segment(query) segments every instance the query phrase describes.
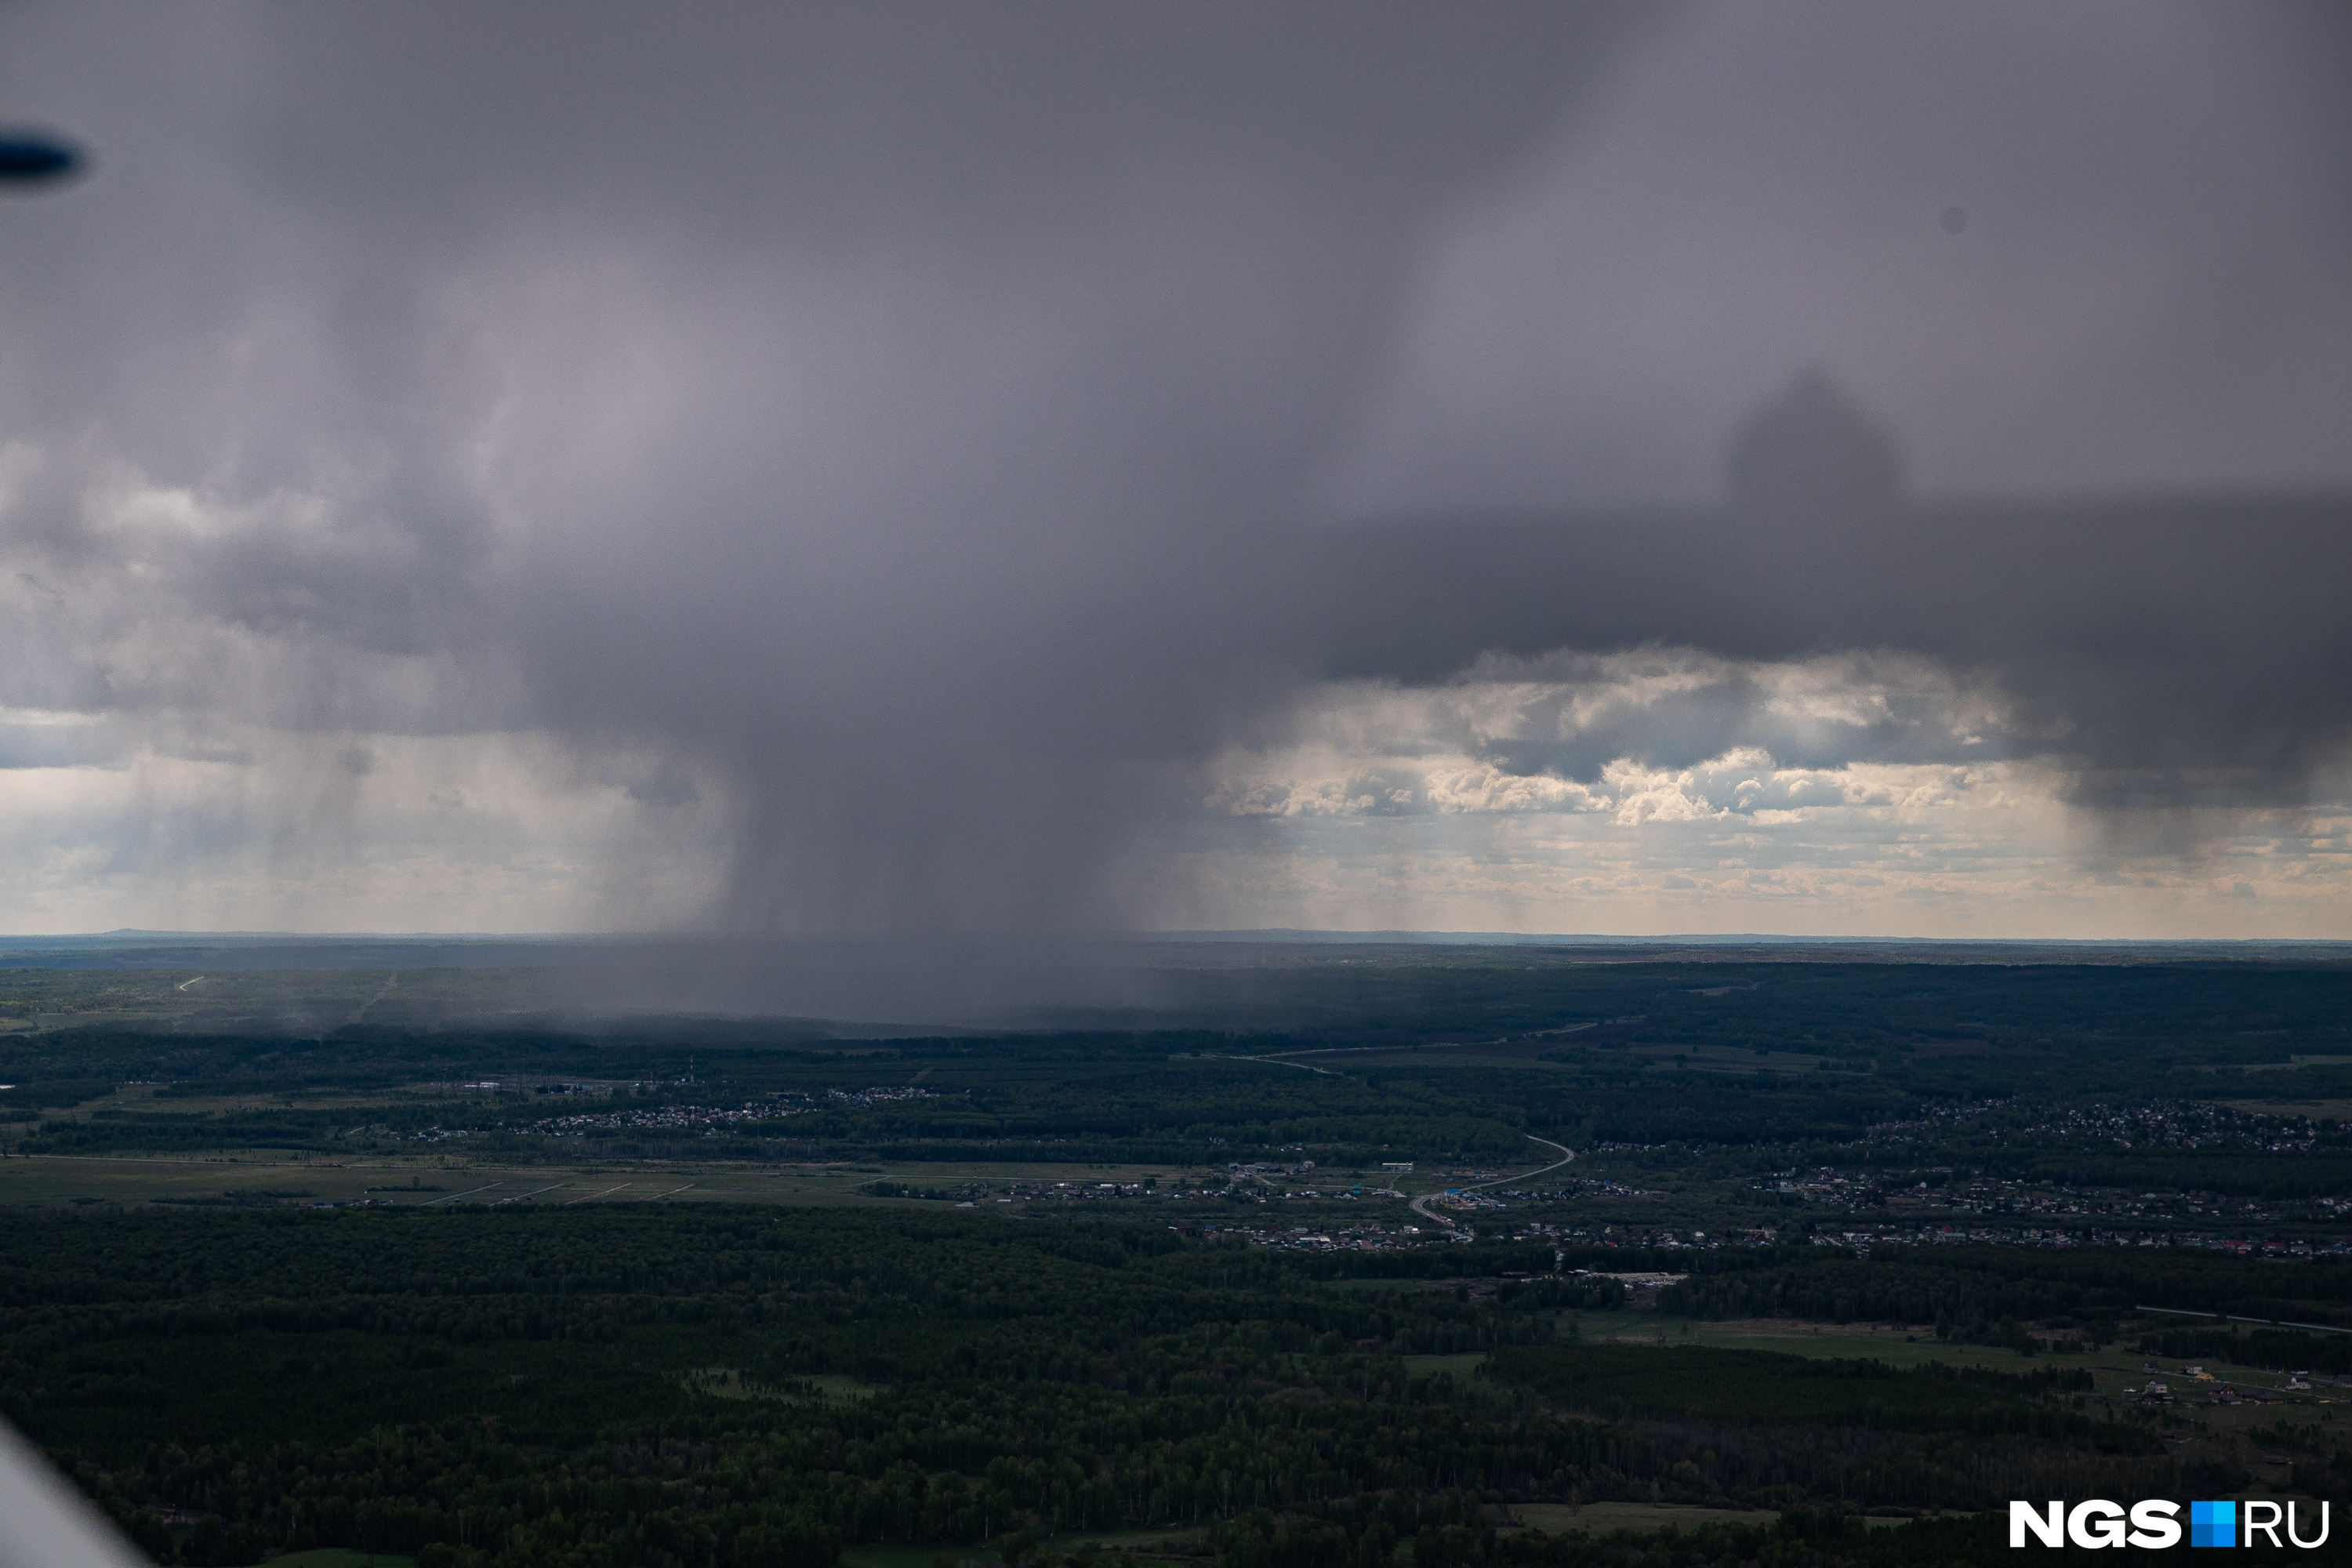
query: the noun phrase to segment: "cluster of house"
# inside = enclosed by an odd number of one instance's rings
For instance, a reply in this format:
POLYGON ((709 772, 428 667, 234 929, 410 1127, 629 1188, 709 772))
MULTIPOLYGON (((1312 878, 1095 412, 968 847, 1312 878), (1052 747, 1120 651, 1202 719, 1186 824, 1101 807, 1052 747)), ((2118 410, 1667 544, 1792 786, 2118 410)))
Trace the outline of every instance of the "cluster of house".
MULTIPOLYGON (((2219 1405, 2276 1404, 2284 1402, 2282 1390, 2263 1385, 2234 1385, 2226 1378, 2218 1378, 2200 1364, 2189 1363, 2183 1366, 2180 1373, 2197 1384, 2209 1385, 2211 1402, 2219 1405)), ((2173 1401, 2173 1387, 2161 1376, 2152 1377, 2137 1394, 2141 1404, 2168 1405, 2173 1401)), ((2313 1374, 2307 1370, 2289 1371, 2284 1392, 2313 1392, 2313 1374)), ((2338 1373, 2331 1380, 2336 1388, 2352 1388, 2352 1373, 2338 1373)), ((2151 1357, 2143 1363, 2142 1372, 2161 1373, 2160 1363, 2151 1357)))

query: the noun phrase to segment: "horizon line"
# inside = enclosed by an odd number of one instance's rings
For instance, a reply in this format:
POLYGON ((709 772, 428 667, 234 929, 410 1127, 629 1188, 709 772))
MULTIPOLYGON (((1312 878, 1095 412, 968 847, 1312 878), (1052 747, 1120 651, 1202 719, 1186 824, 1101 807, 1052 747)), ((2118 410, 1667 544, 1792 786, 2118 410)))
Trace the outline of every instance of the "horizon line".
POLYGON ((1171 928, 1010 931, 848 930, 749 933, 715 929, 667 931, 545 931, 215 930, 121 927, 100 931, 0 933, 0 944, 162 941, 413 942, 562 943, 690 942, 1104 942, 1224 941, 1701 944, 1735 942, 1820 945, 2079 946, 2083 947, 2279 946, 2352 947, 2352 939, 2329 937, 1952 936, 1749 931, 1662 932, 1554 931, 1395 928, 1299 927, 1171 928))

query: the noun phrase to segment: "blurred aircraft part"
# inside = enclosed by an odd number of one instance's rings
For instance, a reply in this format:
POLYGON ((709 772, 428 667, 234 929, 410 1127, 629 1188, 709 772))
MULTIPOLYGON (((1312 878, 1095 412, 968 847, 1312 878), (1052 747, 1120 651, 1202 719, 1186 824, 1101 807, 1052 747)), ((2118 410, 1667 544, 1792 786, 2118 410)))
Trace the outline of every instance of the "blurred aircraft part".
POLYGON ((79 1496, 31 1445, 4 1422, 0 1422, 0 1568, 147 1568, 146 1561, 110 1523, 79 1496))
POLYGON ((79 150, 68 142, 41 132, 0 131, 0 185, 39 186, 60 183, 83 172, 84 160, 79 150))

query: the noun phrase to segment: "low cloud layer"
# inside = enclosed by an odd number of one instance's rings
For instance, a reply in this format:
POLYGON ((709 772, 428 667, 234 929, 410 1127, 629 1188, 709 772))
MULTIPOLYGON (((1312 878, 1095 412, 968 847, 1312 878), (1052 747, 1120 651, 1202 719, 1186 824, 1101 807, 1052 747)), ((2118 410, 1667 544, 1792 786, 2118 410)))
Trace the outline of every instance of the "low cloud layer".
MULTIPOLYGON (((1771 813, 1885 800, 1899 770, 2026 771, 2053 812, 2165 816, 2175 850, 2327 795, 2352 727, 2340 590, 2352 542, 2337 410, 2352 401, 2342 25, 2327 8, 1988 5, 1969 11, 1807 3, 1769 6, 724 6, 19 8, 0 18, 0 103, 89 141, 92 178, 0 216, 0 812, 58 912, 134 907, 142 922, 995 930, 1252 920, 1260 907, 1138 878, 1138 856, 1213 824, 1373 816, 1771 813), (1725 454, 1759 406, 1812 384, 1900 447, 1876 487, 1835 448, 1791 489, 1726 494, 1725 454)), ((2037 852, 2097 858, 2098 834, 2036 837, 2037 852)))
MULTIPOLYGON (((1175 924, 1221 919, 1258 925, 1567 931, 1873 933, 1946 936, 2352 936, 2352 810, 2337 805, 2192 807, 2095 815, 2068 801, 2078 782, 2040 745, 2020 743, 2013 710, 1917 659, 1833 658, 1780 664, 1738 662, 1689 649, 1652 648, 1621 656, 1490 658, 1444 683, 1339 682, 1317 689, 1297 706, 1288 734, 1228 749, 1200 767, 1198 814, 1177 819, 1138 869, 1175 924), (1500 761, 1533 752, 1562 759, 1548 771, 1500 761)), ((2315 790, 2342 801, 2352 778, 2340 771, 2315 790)))

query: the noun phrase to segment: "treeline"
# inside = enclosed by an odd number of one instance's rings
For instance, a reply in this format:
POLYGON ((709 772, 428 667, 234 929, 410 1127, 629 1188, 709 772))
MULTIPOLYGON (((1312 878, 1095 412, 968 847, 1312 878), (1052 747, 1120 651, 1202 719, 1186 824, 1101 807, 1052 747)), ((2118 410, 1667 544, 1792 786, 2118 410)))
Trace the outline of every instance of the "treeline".
POLYGON ((1693 1416, 1723 1423, 1798 1423, 1897 1431, 1959 1434, 1977 1438, 2020 1436, 2087 1439, 2102 1452, 2155 1454, 2162 1448, 2152 1432, 2102 1423, 2040 1397, 2054 1392, 2088 1392, 2093 1379, 2084 1370, 2020 1375, 1941 1365, 1900 1371, 1871 1359, 1818 1359, 1768 1352, 1688 1346, 1652 1347, 1580 1344, 1500 1352, 1487 1363, 1489 1376, 1528 1385, 1572 1408, 1611 1415, 1693 1416))
MULTIPOLYGON (((610 1031, 411 1024, 212 1032, 101 1026, 0 1038, 0 1070, 39 1094, 44 1079, 212 1083, 241 1091, 297 1086, 374 1087, 505 1073, 650 1080, 676 1079, 691 1053, 707 1081, 740 1087, 863 1087, 886 1064, 959 1082, 1032 1069, 1053 1080, 1183 1058, 1274 1084, 1267 1070, 1223 1058, 1288 1048, 1536 1039, 1541 1032, 1585 1023, 1601 1027, 1547 1040, 1551 1050, 1643 1042, 1790 1052, 1901 1075, 1911 1093, 1972 1095, 1988 1089, 2145 1093, 2150 1074, 2179 1066, 2284 1064, 2295 1055, 2352 1054, 2352 968, 2335 963, 1995 964, 1811 963, 1588 963, 1570 951, 1385 951, 1376 962, 1322 963, 1301 953, 1279 967, 1189 966, 1171 949, 1171 1000, 1132 1027, 835 1045, 784 1027, 677 1024, 610 1031)), ((41 972, 10 971, 8 1000, 42 992, 41 972)), ((2263 1076, 2264 1085, 2302 1089, 2291 1074, 2263 1076)))
POLYGON ((1938 1160, 1987 1177, 2029 1183, 2046 1181, 2066 1185, 2170 1193, 2213 1193, 2235 1197, 2284 1201, 2339 1194, 2352 1188, 2352 1131, 2337 1128, 2315 1134, 2315 1148, 2273 1151, 2242 1147, 2187 1149, 2157 1148, 2124 1152, 1950 1142, 1932 1145, 1909 1156, 1914 1169, 1938 1160))
POLYGON ((1551 1273, 1554 1262, 1553 1249, 1545 1244, 1465 1244, 1378 1251, 1341 1251, 1303 1254, 1285 1258, 1283 1266, 1303 1277, 1317 1279, 1431 1279, 1551 1273))
POLYGON ((2143 1336, 2139 1346, 2143 1354, 2179 1359, 2214 1361, 2282 1371, 2307 1371, 2327 1374, 2352 1373, 2352 1335, 2313 1334, 2281 1329, 2255 1328, 2248 1331, 2229 1327, 2174 1329, 2143 1336))
MULTIPOLYGON (((81 1106, 87 1114, 6 1131, 8 1146, 35 1153, 176 1152, 236 1146, 341 1153, 391 1146, 429 1126, 467 1130, 466 1150, 519 1162, 540 1158, 1139 1163, 1196 1168, 1298 1150, 1325 1168, 1366 1169, 1385 1159, 1461 1162, 1506 1172, 1527 1156, 1527 1132, 1568 1142, 1674 1145, 1680 1173, 1706 1181, 1792 1163, 1881 1160, 1890 1170, 1944 1165, 2002 1177, 2293 1200, 2352 1184, 2352 1130, 2321 1131, 2319 1150, 2116 1148, 2113 1140, 1998 1139, 1925 1129, 1900 1149, 1855 1148, 1870 1130, 1956 1102, 2021 1095, 2039 1106, 2218 1093, 2224 1074, 2352 1042, 2352 975, 2339 966, 1710 964, 1699 987, 1685 965, 1593 965, 1518 949, 1502 959, 1394 953, 1379 964, 1187 974, 1186 985, 1246 992, 1154 1016, 1184 1026, 882 1042, 850 1050, 748 1027, 661 1032, 354 1026, 316 1036, 172 1034, 109 1027, 0 1037, 0 1109, 81 1106), (619 1098, 562 1101, 563 1110, 739 1104, 782 1093, 805 1097, 795 1114, 730 1128, 613 1128, 551 1139, 530 1125, 560 1107, 541 1097, 380 1099, 365 1111, 286 1107, 175 1117, 175 1095, 409 1088, 483 1079, 575 1078, 639 1086, 619 1098), (1662 1074, 1626 1047, 1647 1044, 1792 1053, 1861 1071, 1662 1074), (1333 1059, 1337 1072, 1314 1074, 1242 1057, 1332 1044, 1433 1047, 1333 1059), (827 1100, 826 1091, 908 1082, 920 1076, 931 1097, 863 1104, 827 1100), (1433 1047, 1440 1040, 1485 1042, 1544 1058, 1510 1066, 1433 1047), (113 1085, 132 1080, 168 1087, 134 1105, 106 1104, 113 1085), (1566 1036, 1540 1032, 1588 1021, 1600 1026, 1566 1036)), ((2264 1075, 2266 1089, 2313 1091, 2331 1068, 2264 1075)))
MULTIPOLYGON (((375 1033, 322 1042, 299 1055, 304 1071, 274 1088, 322 1087, 332 1065, 351 1059, 358 1085, 379 1083, 389 1063, 415 1057, 415 1071, 467 1076, 563 1071, 607 1080, 640 1068, 678 1079, 584 1100, 510 1094, 374 1100, 363 1109, 289 1106, 178 1113, 173 1089, 131 1106, 97 1104, 112 1084, 89 1077, 124 1040, 95 1041, 71 1079, 38 1078, 17 1088, 25 1105, 89 1105, 85 1114, 29 1128, 15 1144, 24 1153, 85 1153, 245 1147, 340 1152, 383 1147, 428 1129, 467 1131, 467 1148, 502 1155, 726 1160, 820 1157, 921 1162, 1138 1163, 1196 1165, 1258 1160, 1281 1148, 1311 1148, 1320 1163, 1366 1169, 1386 1159, 1461 1159, 1507 1167, 1525 1157, 1524 1110, 1484 1082, 1446 1083, 1444 1070, 1314 1079, 1280 1066, 1169 1050, 1204 1043, 1190 1036, 1103 1039, 1090 1059, 1069 1060, 1070 1040, 1007 1040, 992 1055, 961 1044, 933 1064, 913 1047, 859 1056, 738 1047, 698 1054, 690 1083, 680 1061, 641 1047, 606 1049, 586 1041, 472 1037, 466 1058, 446 1039, 379 1041, 375 1033), (575 1128, 553 1137, 536 1124, 562 1113, 622 1114, 682 1105, 736 1107, 773 1105, 775 1116, 714 1130, 700 1126, 575 1128), (923 1072, 929 1095, 868 1102, 827 1099, 829 1090, 902 1084, 923 1072)), ((128 1078, 161 1071, 125 1049, 111 1063, 128 1078)), ((240 1075, 252 1068, 231 1041, 217 1045, 240 1075)), ((163 1054, 182 1068, 195 1065, 176 1043, 163 1054)), ((177 1089, 210 1092, 202 1076, 179 1080, 177 1089)), ((252 1093, 269 1081, 243 1076, 235 1081, 252 1093)))
POLYGON ((1787 1316, 1839 1321, 1874 1321, 1936 1324, 1949 1337, 1974 1337, 2001 1320, 2082 1319, 2110 1323, 2145 1306, 2352 1326, 2352 1262, 2333 1259, 2285 1264, 2182 1248, 2113 1247, 2059 1249, 1883 1247, 1863 1260, 1837 1247, 1796 1247, 1696 1256, 1690 1279, 1660 1292, 1659 1305, 1667 1311, 1706 1320, 1787 1316))
MULTIPOLYGON (((1895 1528, 1874 1528, 1851 1510, 1799 1508, 1784 1510, 1771 1525, 1709 1523, 1686 1531, 1601 1534, 1499 1531, 1492 1520, 1473 1512, 1465 1523, 1426 1527, 1413 1537, 1412 1568, 1667 1568, 1671 1563, 1757 1565, 1777 1568, 1908 1568, 1923 1563, 1943 1568, 1990 1568, 2013 1561, 2002 1521, 1993 1516, 1916 1520, 1895 1528)), ((1355 1520, 1280 1519, 1261 1510, 1217 1531, 1220 1568, 1381 1568, 1392 1559, 1381 1520, 1359 1527, 1355 1520)))

